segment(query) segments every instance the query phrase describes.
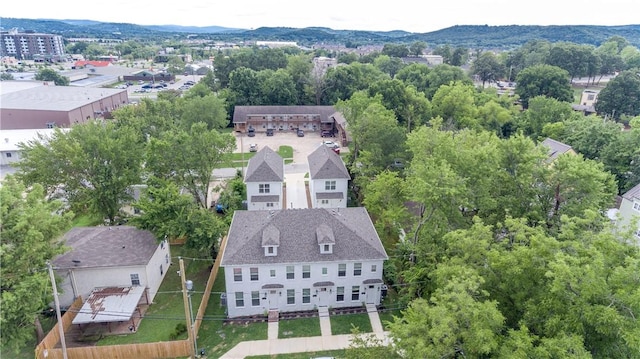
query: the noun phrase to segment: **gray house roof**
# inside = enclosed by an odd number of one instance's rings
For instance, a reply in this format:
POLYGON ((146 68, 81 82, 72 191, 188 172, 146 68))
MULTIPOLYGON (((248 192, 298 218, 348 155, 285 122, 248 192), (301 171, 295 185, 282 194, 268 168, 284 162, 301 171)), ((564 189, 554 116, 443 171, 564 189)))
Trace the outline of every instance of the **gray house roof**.
POLYGON ((355 207, 353 208, 327 209, 293 209, 277 211, 235 211, 229 232, 226 246, 221 264, 225 266, 235 265, 328 262, 358 260, 384 260, 388 258, 365 207, 355 207), (318 237, 318 228, 324 236, 329 228, 332 232, 335 242, 332 254, 321 254, 318 237), (273 241, 274 228, 280 232, 279 244, 276 256, 265 256, 263 245, 265 239, 262 233, 266 230, 269 234, 268 243, 273 241))
POLYGON ((154 254, 159 243, 151 232, 143 230, 130 226, 102 226, 98 227, 77 227, 72 229, 64 235, 65 244, 72 250, 53 259, 53 266, 58 269, 108 267, 146 265, 154 254))
POLYGON ((284 163, 283 158, 267 146, 265 146, 252 157, 249 161, 245 177, 245 182, 282 182, 284 179, 284 163))
POLYGON ((336 112, 335 108, 332 106, 236 106, 234 109, 233 123, 245 123, 248 115, 308 115, 315 114, 320 115, 321 121, 324 122, 330 121, 330 116, 336 112))
POLYGON ((632 201, 635 199, 636 199, 640 200, 640 183, 639 183, 631 189, 623 194, 622 197, 625 199, 632 201))
POLYGON ((324 145, 321 145, 307 157, 310 170, 310 177, 312 180, 319 179, 351 179, 342 159, 331 149, 324 145))
POLYGON ((547 138, 541 143, 549 149, 548 154, 550 159, 555 159, 560 155, 569 151, 572 150, 572 147, 568 145, 552 139, 551 138, 547 138))

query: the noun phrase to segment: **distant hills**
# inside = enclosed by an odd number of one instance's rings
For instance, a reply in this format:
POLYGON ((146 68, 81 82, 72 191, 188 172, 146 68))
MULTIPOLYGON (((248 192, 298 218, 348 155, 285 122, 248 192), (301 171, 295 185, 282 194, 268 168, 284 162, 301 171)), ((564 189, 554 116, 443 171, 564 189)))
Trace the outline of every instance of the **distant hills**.
POLYGON ((263 40, 268 41, 294 41, 302 45, 310 45, 321 42, 325 43, 348 44, 352 46, 391 43, 411 43, 417 41, 424 41, 430 46, 446 45, 473 48, 513 48, 535 39, 553 42, 565 41, 596 46, 613 36, 621 36, 635 46, 640 48, 640 25, 606 26, 587 25, 527 26, 514 25, 506 26, 468 25, 455 26, 428 33, 413 33, 402 31, 391 31, 385 32, 353 30, 337 30, 319 27, 298 28, 278 27, 265 27, 252 30, 209 26, 205 27, 170 25, 159 25, 147 26, 124 23, 111 23, 88 20, 17 19, 0 17, 1 28, 5 30, 15 28, 39 32, 60 34, 65 37, 93 37, 154 40, 152 39, 195 37, 205 39, 234 42, 263 40))

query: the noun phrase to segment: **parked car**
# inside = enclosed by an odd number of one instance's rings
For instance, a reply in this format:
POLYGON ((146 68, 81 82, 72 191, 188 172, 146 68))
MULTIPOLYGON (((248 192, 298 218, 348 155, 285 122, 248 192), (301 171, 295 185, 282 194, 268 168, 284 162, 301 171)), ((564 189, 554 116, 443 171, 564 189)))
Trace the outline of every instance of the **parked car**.
POLYGON ((252 152, 257 152, 257 144, 253 143, 251 144, 249 144, 249 151, 252 152))
POLYGON ((330 131, 326 131, 326 130, 321 132, 321 137, 333 137, 333 133, 330 131))
POLYGON ((323 141, 322 143, 326 146, 332 149, 339 148, 340 146, 334 142, 332 141, 323 141))
POLYGON ((399 169, 403 169, 404 167, 404 163, 399 159, 394 159, 394 160, 390 166, 393 168, 399 169))
POLYGON ((304 131, 302 130, 298 130, 297 132, 297 136, 300 137, 304 137, 304 131))
POLYGON ((248 137, 254 137, 255 135, 255 130, 252 128, 250 128, 247 132, 248 137))
POLYGON ((269 136, 273 136, 274 134, 274 130, 272 129, 267 129, 266 131, 266 135, 269 136))
POLYGON ((145 84, 141 87, 144 89, 149 89, 153 88, 153 85, 151 84, 145 84))

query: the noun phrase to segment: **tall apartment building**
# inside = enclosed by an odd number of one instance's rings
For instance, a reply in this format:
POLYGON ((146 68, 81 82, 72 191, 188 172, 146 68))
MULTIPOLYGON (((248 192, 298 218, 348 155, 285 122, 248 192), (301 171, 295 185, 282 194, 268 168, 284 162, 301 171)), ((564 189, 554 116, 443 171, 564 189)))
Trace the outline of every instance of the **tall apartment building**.
POLYGON ((55 61, 60 60, 65 57, 64 45, 62 36, 58 35, 29 32, 20 33, 15 29, 12 30, 0 32, 0 57, 7 56, 15 57, 16 59, 23 60, 49 59, 55 61))

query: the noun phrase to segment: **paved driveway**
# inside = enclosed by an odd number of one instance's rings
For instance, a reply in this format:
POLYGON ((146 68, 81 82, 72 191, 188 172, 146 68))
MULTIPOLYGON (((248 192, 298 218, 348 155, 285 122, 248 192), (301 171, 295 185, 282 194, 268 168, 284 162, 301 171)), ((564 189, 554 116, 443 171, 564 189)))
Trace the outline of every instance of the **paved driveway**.
MULTIPOLYGON (((253 137, 249 137, 245 134, 235 133, 236 137, 236 143, 237 147, 235 152, 239 153, 243 150, 248 153, 250 143, 256 143, 259 151, 263 146, 268 146, 273 150, 277 152, 280 146, 287 145, 293 147, 293 163, 285 166, 285 173, 299 173, 308 171, 307 156, 317 148, 325 140, 331 140, 328 138, 322 138, 319 132, 306 132, 304 137, 300 137, 294 132, 282 131, 284 132, 277 132, 272 136, 267 136, 266 133, 258 133, 253 137)), ((347 151, 347 148, 341 148, 341 151, 347 151)))

